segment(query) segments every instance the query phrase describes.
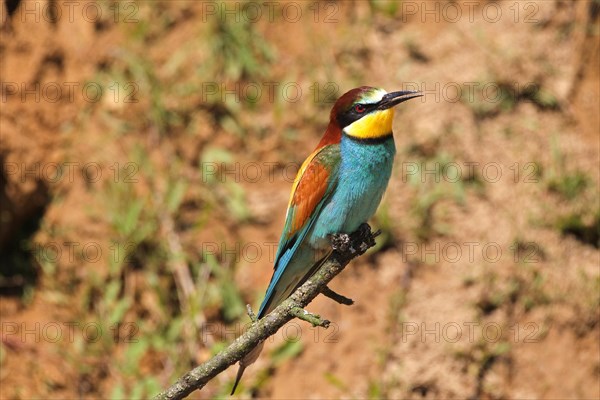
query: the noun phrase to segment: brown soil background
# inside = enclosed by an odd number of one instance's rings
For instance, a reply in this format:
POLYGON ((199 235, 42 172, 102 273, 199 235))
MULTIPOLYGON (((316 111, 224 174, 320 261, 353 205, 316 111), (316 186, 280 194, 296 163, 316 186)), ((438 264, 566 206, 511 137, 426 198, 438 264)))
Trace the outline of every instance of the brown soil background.
MULTIPOLYGON (((293 344, 280 332, 247 374, 238 397, 293 398, 600 398, 600 254, 598 248, 600 142, 599 1, 397 2, 283 2, 274 6, 272 19, 263 4, 262 15, 244 26, 245 3, 216 3, 216 14, 201 1, 98 3, 100 17, 83 1, 72 6, 73 19, 65 2, 8 1, 2 3, 0 157, 3 167, 0 184, 2 272, 0 283, 0 398, 147 398, 236 335, 247 320, 238 304, 259 303, 273 270, 266 250, 279 238, 293 173, 325 129, 332 98, 363 83, 391 90, 420 89, 428 95, 398 107, 394 128, 398 153, 393 177, 374 225, 384 229, 381 248, 354 262, 335 282, 334 288, 357 302, 348 308, 319 297, 309 308, 335 322, 328 332, 296 322, 285 333, 302 339, 293 344), (203 179, 199 164, 221 159, 232 172, 211 183, 203 179), (113 242, 132 246, 126 263, 111 263, 113 242), (112 338, 114 323, 135 327, 134 342, 112 338), (186 304, 178 272, 190 270, 192 296, 186 304), (80 89, 92 81, 104 88, 102 98, 91 100, 80 89), (104 328, 100 340, 92 340, 79 329, 87 323, 104 328), (73 176, 54 177, 54 165, 72 165, 73 176), (61 254, 48 262, 39 254, 57 245, 61 254), (444 163, 447 169, 428 175, 411 168, 426 165, 433 170, 444 163), (128 211, 139 201, 140 211, 128 231, 128 211), (448 179, 450 162, 463 173, 459 182, 448 179), (175 182, 182 182, 179 200, 168 206, 175 182), (244 100, 255 85, 264 89, 256 101, 244 100), (81 251, 86 245, 101 249, 99 257, 81 251), (228 92, 206 96, 215 85, 223 85, 228 92), (66 335, 68 323, 77 323, 73 340, 66 335), (302 94, 279 90, 291 82, 302 94), (209 268, 206 253, 214 254, 217 268, 209 268), (269 84, 277 87, 272 98, 264 91, 269 84), (108 87, 116 82, 121 91, 117 96, 108 87), (135 103, 125 101, 133 86, 135 103), (52 341, 57 325, 63 335, 52 341)), ((192 398, 224 397, 236 372, 232 367, 192 398)))

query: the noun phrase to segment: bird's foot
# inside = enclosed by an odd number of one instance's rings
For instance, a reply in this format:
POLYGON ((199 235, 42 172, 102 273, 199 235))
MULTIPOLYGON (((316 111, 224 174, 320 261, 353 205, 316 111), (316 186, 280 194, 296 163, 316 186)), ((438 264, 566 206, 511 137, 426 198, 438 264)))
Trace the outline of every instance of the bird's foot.
POLYGON ((327 329, 330 325, 330 321, 326 319, 321 318, 321 316, 309 312, 300 307, 294 307, 290 310, 290 314, 300 319, 310 323, 315 327, 320 326, 327 329))
POLYGON ((330 236, 331 246, 334 251, 345 252, 349 251, 353 254, 357 253, 362 254, 375 245, 375 239, 382 231, 372 232, 370 226, 366 223, 362 223, 356 231, 351 234, 341 233, 335 233, 330 236))
POLYGON ((322 294, 331 299, 339 303, 340 304, 347 305, 351 305, 355 302, 351 299, 335 292, 327 286, 325 286, 321 291, 322 294))
POLYGON ((351 248, 351 239, 349 234, 343 233, 333 233, 330 238, 331 242, 332 249, 337 251, 344 252, 351 248))

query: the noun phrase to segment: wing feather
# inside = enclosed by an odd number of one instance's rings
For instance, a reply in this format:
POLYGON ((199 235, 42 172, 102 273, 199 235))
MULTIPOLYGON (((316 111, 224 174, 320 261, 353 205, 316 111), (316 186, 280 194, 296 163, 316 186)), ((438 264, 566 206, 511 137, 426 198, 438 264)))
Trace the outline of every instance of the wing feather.
POLYGON ((307 263, 305 272, 303 265, 301 270, 288 271, 284 273, 318 217, 323 206, 336 187, 340 158, 339 144, 331 144, 315 150, 307 159, 301 167, 296 177, 288 206, 286 220, 275 259, 274 272, 259 311, 259 318, 265 315, 269 309, 279 303, 292 287, 306 279, 313 269, 313 264, 307 263))
POLYGON ((318 209, 328 193, 332 191, 337 179, 337 170, 340 158, 339 145, 333 144, 315 150, 304 162, 298 172, 293 185, 286 216, 286 220, 275 260, 275 269, 277 269, 279 260, 284 251, 289 249, 308 226, 309 220, 316 217, 318 209))

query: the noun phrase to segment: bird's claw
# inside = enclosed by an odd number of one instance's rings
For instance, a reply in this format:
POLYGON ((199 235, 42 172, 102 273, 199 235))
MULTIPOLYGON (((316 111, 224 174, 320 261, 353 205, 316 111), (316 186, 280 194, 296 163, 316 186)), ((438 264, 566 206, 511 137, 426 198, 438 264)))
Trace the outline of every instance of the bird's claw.
POLYGON ((337 251, 344 252, 350 249, 351 241, 350 235, 345 233, 335 233, 331 235, 331 246, 333 250, 337 251))
POLYGON ((332 234, 330 238, 333 250, 341 252, 345 252, 349 250, 352 254, 357 253, 362 254, 375 245, 375 238, 381 233, 380 231, 372 232, 370 226, 366 223, 362 223, 356 231, 351 234, 339 233, 332 234), (358 249, 355 249, 354 246, 358 246, 358 249))

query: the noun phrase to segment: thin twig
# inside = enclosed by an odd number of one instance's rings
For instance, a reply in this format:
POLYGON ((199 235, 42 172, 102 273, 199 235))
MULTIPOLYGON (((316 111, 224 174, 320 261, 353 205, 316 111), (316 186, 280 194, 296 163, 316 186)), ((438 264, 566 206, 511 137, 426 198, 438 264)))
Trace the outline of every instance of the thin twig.
POLYGON ((350 305, 355 304, 353 300, 338 293, 334 291, 327 286, 322 289, 321 293, 327 297, 339 303, 340 304, 346 305, 350 305))
POLYGON ((248 304, 246 305, 247 311, 247 313, 252 322, 256 322, 257 320, 256 314, 254 313, 250 304, 248 304))
POLYGON ((290 310, 291 314, 297 318, 308 322, 314 326, 314 327, 319 326, 326 329, 330 326, 330 321, 326 319, 321 318, 321 316, 309 312, 302 308, 298 307, 295 307, 290 310))
POLYGON ((364 223, 358 231, 350 235, 351 246, 343 250, 334 250, 317 272, 302 285, 287 299, 269 314, 255 323, 242 335, 235 340, 226 348, 204 363, 188 372, 170 387, 156 396, 155 400, 170 400, 183 399, 195 390, 199 390, 217 375, 240 360, 257 346, 261 342, 273 335, 284 325, 295 317, 292 310, 296 308, 305 308, 335 276, 339 274, 352 259, 362 254, 375 244, 374 237, 368 225, 364 223))

